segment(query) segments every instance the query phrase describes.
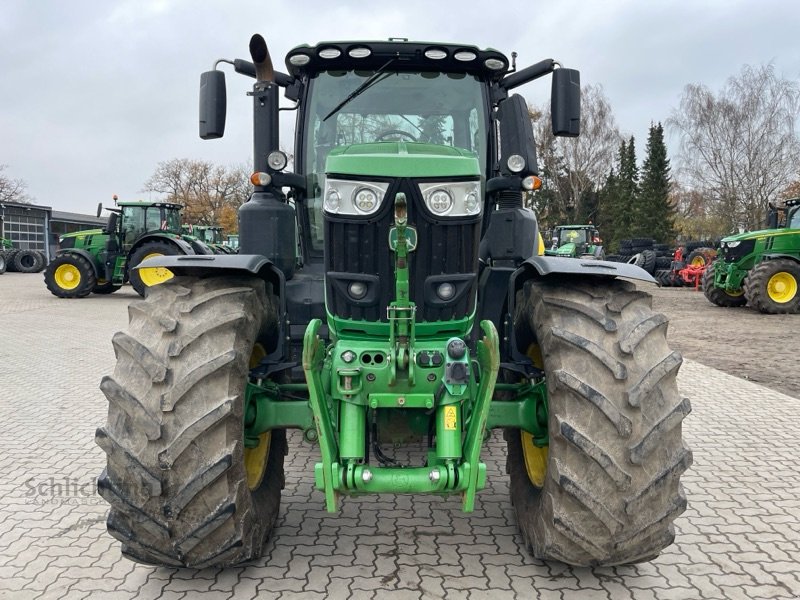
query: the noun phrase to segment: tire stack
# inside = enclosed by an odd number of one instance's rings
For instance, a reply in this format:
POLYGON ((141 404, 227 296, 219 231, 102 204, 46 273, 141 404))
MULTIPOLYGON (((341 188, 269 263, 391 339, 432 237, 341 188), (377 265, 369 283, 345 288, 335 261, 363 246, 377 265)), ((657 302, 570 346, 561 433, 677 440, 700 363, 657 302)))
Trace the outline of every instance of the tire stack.
POLYGON ((619 254, 606 256, 606 259, 614 262, 624 262, 637 265, 641 267, 653 276, 657 269, 659 255, 658 251, 655 247, 655 240, 648 238, 633 238, 620 241, 620 245, 619 254))
POLYGON ((31 273, 37 273, 42 271, 46 265, 47 261, 45 256, 41 251, 26 249, 16 249, 12 248, 0 252, 4 259, 6 270, 10 272, 31 273))

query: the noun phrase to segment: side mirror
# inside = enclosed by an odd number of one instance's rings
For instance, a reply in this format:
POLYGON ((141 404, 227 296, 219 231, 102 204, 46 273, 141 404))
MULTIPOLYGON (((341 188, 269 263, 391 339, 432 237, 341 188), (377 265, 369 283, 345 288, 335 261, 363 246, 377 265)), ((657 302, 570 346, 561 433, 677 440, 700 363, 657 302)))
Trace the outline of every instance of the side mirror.
POLYGON ((500 122, 500 131, 501 159, 500 170, 503 175, 508 176, 517 175, 521 177, 538 173, 536 150, 533 130, 527 104, 524 98, 518 94, 514 94, 502 102, 498 108, 498 118, 500 122), (522 157, 524 164, 515 167, 512 172, 508 164, 509 158, 514 155, 522 157))
POLYGON ((560 68, 553 71, 552 78, 551 103, 552 129, 554 136, 577 137, 580 132, 580 72, 574 69, 560 68))
POLYGON ((199 124, 199 136, 203 139, 212 139, 221 138, 224 134, 226 115, 226 94, 225 75, 223 71, 213 70, 201 74, 200 85, 199 124))
POLYGON ((97 212, 96 216, 99 218, 101 215, 103 207, 102 203, 98 203, 97 212))

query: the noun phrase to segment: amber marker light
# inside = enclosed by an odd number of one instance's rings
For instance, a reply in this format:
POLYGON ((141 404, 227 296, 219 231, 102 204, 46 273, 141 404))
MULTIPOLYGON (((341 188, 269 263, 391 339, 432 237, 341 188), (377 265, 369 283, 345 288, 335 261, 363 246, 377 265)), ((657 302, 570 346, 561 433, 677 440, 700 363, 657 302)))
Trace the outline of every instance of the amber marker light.
POLYGON ((268 186, 271 182, 271 177, 268 173, 262 172, 254 172, 250 177, 250 182, 255 186, 268 186))
POLYGON ((542 181, 539 177, 535 176, 527 176, 522 181, 522 186, 525 190, 530 191, 538 190, 542 186, 542 181))

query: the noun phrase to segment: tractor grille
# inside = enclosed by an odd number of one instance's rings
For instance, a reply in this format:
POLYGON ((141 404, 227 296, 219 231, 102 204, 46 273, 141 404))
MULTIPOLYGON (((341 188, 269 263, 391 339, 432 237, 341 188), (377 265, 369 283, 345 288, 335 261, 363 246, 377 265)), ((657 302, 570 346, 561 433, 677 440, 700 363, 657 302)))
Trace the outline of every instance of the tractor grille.
POLYGON ((401 178, 391 185, 379 212, 369 217, 344 219, 325 214, 325 229, 326 301, 329 312, 338 317, 356 320, 387 321, 386 308, 394 299, 394 254, 388 246, 389 233, 394 221, 393 200, 397 192, 405 192, 408 205, 408 223, 417 230, 417 248, 411 253, 409 262, 411 299, 417 305, 417 321, 440 321, 469 316, 474 309, 480 221, 480 216, 461 219, 432 219, 424 209, 416 181, 401 178), (445 282, 452 283, 458 291, 450 302, 444 302, 435 295, 435 288, 445 282), (351 297, 347 289, 352 281, 365 282, 369 288, 366 296, 359 300, 351 297))
POLYGON ((749 254, 753 251, 755 244, 755 240, 745 240, 733 247, 729 247, 727 243, 723 243, 721 249, 723 260, 728 263, 736 262, 737 261, 749 254))

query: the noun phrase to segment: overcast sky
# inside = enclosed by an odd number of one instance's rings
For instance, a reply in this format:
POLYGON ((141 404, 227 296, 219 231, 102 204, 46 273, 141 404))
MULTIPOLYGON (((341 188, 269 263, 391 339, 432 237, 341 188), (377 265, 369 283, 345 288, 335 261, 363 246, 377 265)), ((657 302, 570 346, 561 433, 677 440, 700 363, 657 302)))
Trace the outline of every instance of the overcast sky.
MULTIPOLYGON (((197 135, 198 84, 200 72, 210 69, 216 58, 248 58, 248 38, 257 31, 265 37, 275 61, 283 71, 286 52, 297 44, 327 40, 405 38, 421 40, 468 43, 519 54, 518 68, 550 56, 581 71, 582 83, 602 84, 623 134, 635 136, 639 150, 644 147, 650 121, 664 121, 676 106, 686 83, 703 83, 716 91, 745 64, 774 63, 780 76, 800 79, 800 3, 793 0, 711 1, 676 2, 645 0, 568 0, 495 2, 410 0, 399 2, 336 0, 332 2, 272 0, 226 2, 206 0, 137 0, 111 1, 3 0, 0 16, 0 140, 0 164, 8 165, 4 175, 24 179, 35 202, 60 210, 93 213, 98 202, 109 204, 113 193, 126 200, 148 198, 141 189, 160 161, 184 157, 224 164, 250 164, 251 146, 250 79, 228 72, 228 125, 224 139, 203 142, 197 135)), ((545 101, 550 86, 542 79, 517 90, 534 103, 545 101)), ((671 155, 676 144, 669 137, 671 155)))

